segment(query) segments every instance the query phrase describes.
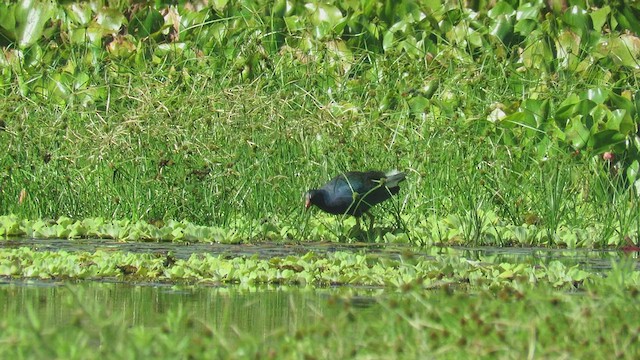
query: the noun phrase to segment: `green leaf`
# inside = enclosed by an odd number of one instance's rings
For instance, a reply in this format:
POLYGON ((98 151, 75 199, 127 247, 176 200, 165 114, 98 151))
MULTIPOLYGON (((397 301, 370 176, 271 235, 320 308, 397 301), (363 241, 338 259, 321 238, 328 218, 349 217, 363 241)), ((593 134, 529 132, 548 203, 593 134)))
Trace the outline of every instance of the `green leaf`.
POLYGON ((395 44, 394 41, 394 35, 393 31, 389 30, 384 33, 383 40, 383 50, 386 52, 393 48, 395 44))
POLYGON ((613 92, 611 92, 609 96, 609 100, 611 104, 611 108, 624 109, 630 116, 634 116, 637 112, 633 102, 628 98, 624 96, 619 95, 613 92))
POLYGON ((582 35, 589 27, 590 18, 587 11, 577 6, 573 6, 567 10, 563 16, 563 21, 571 27, 572 29, 582 35))
POLYGON ((305 29, 305 26, 304 19, 298 16, 294 15, 292 16, 288 16, 284 18, 287 29, 290 33, 294 33, 305 29))
POLYGON ((84 2, 76 2, 65 7, 65 12, 70 20, 74 23, 84 26, 88 25, 92 18, 92 13, 91 8, 89 4, 84 2))
POLYGON ((540 15, 540 11, 541 5, 530 2, 523 2, 525 3, 518 7, 516 14, 516 18, 518 21, 526 19, 534 20, 537 22, 540 15))
POLYGON ((570 143, 575 149, 581 149, 586 145, 589 140, 591 133, 589 129, 583 124, 581 116, 576 116, 571 119, 570 126, 565 130, 566 137, 566 141, 570 143))
POLYGON ((513 16, 516 13, 514 9, 508 2, 504 1, 498 1, 487 13, 488 17, 496 20, 501 17, 505 18, 513 16))
POLYGON ((617 14, 618 16, 616 17, 619 22, 626 30, 630 30, 636 34, 640 34, 640 20, 638 20, 639 16, 635 13, 633 8, 628 4, 623 3, 623 7, 621 12, 617 14))
POLYGON ((574 110, 576 105, 580 100, 579 96, 575 93, 571 93, 560 105, 558 109, 555 114, 554 118, 558 126, 563 130, 567 124, 567 120, 571 118, 574 114, 574 110))
POLYGON ((305 7, 310 14, 311 23, 314 25, 314 33, 317 38, 321 39, 326 37, 329 35, 340 35, 346 23, 346 19, 342 14, 339 8, 332 5, 320 3, 310 3, 305 4, 305 7))
POLYGON ((500 122, 501 125, 507 128, 511 128, 517 125, 530 130, 537 130, 537 126, 535 118, 532 114, 528 112, 524 112, 520 111, 509 115, 502 119, 500 122))
POLYGON ((626 136, 622 134, 616 130, 603 130, 605 131, 596 132, 589 138, 588 145, 592 150, 596 154, 600 154, 611 149, 615 145, 625 141, 626 136))
POLYGON ((147 8, 138 12, 137 12, 129 22, 128 31, 138 38, 142 38, 147 37, 159 31, 164 24, 164 17, 156 10, 152 8, 147 8))
POLYGON ((415 96, 408 101, 409 106, 413 114, 419 114, 425 112, 425 111, 428 107, 430 103, 430 101, 426 98, 422 96, 415 96))
POLYGON ((581 39, 578 33, 568 30, 563 30, 558 36, 556 41, 557 57, 560 60, 559 65, 569 69, 576 69, 578 62, 578 56, 580 52, 580 45, 581 39))
POLYGON ((228 0, 213 0, 212 3, 214 8, 218 11, 224 11, 225 8, 228 2, 228 0))
POLYGON ((489 28, 489 33, 494 36, 498 38, 503 42, 506 42, 507 37, 512 36, 514 29, 510 20, 505 16, 501 14, 496 20, 489 28))
POLYGON ((627 112, 623 109, 617 109, 610 112, 609 119, 607 124, 607 128, 612 129, 618 130, 622 135, 626 136, 633 133, 637 130, 637 126, 627 112))
POLYGON ((629 183, 634 183, 638 177, 638 173, 640 166, 638 160, 634 160, 627 168, 626 173, 629 183))
POLYGON ((25 48, 33 44, 42 36, 45 24, 53 16, 56 5, 51 1, 25 0, 15 7, 15 38, 20 48, 25 48))
POLYGON ((521 107, 524 110, 531 113, 535 118, 538 125, 543 123, 549 118, 550 110, 550 103, 548 99, 541 100, 537 99, 530 99, 532 98, 523 100, 521 107))
POLYGON ((593 24, 593 27, 596 32, 601 32, 602 28, 607 21, 610 13, 611 13, 611 9, 609 5, 602 6, 603 7, 590 12, 591 19, 593 24))
POLYGON ((103 8, 98 11, 96 18, 96 23, 100 25, 102 29, 108 32, 113 33, 117 33, 126 20, 120 11, 113 8, 103 8))
POLYGON ((14 5, 3 3, 0 6, 0 35, 5 37, 12 41, 16 41, 16 23, 15 14, 13 10, 14 5))
POLYGON ((590 89, 585 92, 581 97, 582 100, 587 99, 592 101, 596 104, 602 104, 608 99, 609 95, 609 90, 605 88, 596 88, 594 89, 590 89))
POLYGON ((554 62, 554 56, 547 42, 539 38, 535 40, 525 48, 521 55, 524 66, 528 68, 541 69, 546 69, 550 64, 554 62))
POLYGON ((640 39, 634 35, 626 34, 622 34, 617 38, 611 39, 608 48, 610 52, 609 54, 614 61, 619 64, 625 66, 636 69, 640 67, 638 58, 640 54, 640 39))
POLYGON ((589 115, 591 111, 597 104, 593 101, 587 98, 577 103, 574 108, 573 115, 580 115, 584 116, 589 115))

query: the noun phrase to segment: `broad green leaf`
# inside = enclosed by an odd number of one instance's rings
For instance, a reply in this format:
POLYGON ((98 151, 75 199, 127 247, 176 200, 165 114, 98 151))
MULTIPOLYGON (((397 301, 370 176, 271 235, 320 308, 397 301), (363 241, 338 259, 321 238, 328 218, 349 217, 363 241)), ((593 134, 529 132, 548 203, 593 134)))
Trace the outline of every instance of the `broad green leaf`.
POLYGON ((528 36, 538 27, 539 23, 537 20, 527 19, 517 20, 514 26, 514 32, 518 33, 523 36, 528 36))
POLYGON ((609 90, 601 87, 602 88, 596 88, 587 90, 581 97, 582 100, 587 99, 592 101, 596 104, 602 104, 608 99, 609 95, 609 90))
POLYGON ((525 67, 529 68, 542 69, 546 69, 550 63, 554 61, 554 56, 549 46, 545 41, 541 40, 537 40, 527 46, 521 55, 522 61, 525 67))
MULTIPOLYGON (((70 94, 70 90, 73 85, 73 77, 66 73, 57 73, 53 74, 49 80, 49 84, 48 88, 49 92, 51 98, 62 104, 66 102, 70 94)), ((67 222, 72 220, 65 217, 61 217, 58 221, 60 225, 61 224, 67 224, 67 222)))
POLYGON ((590 12, 591 20, 592 18, 593 27, 595 31, 600 32, 602 28, 607 21, 611 12, 611 9, 609 5, 602 6, 603 7, 590 12))
POLYGON ((516 20, 520 21, 526 19, 538 21, 540 14, 540 5, 530 2, 525 2, 520 6, 519 6, 516 12, 516 20))
POLYGON ((213 0, 212 3, 213 7, 218 11, 224 11, 225 8, 228 2, 228 0, 213 0))
POLYGON ((510 20, 504 15, 500 15, 492 25, 490 26, 489 31, 490 34, 498 38, 503 42, 506 42, 507 37, 512 35, 514 30, 510 20))
POLYGON ((0 6, 0 35, 5 37, 12 41, 16 41, 16 24, 15 13, 13 10, 14 4, 1 3, 0 6))
POLYGON ((164 24, 164 17, 156 10, 152 8, 147 8, 134 14, 129 23, 128 30, 129 32, 138 38, 142 38, 147 37, 159 31, 164 24))
POLYGON ((585 116, 590 115, 591 110, 597 105, 594 101, 588 99, 584 99, 577 103, 575 107, 574 106, 574 110, 573 114, 576 115, 580 115, 585 116))
POLYGON ((558 35, 556 45, 557 57, 560 60, 558 65, 571 70, 577 69, 578 59, 578 55, 580 52, 581 37, 576 33, 569 30, 564 30, 558 35))
POLYGON ((580 98, 576 93, 571 93, 560 105, 557 110, 554 117, 560 127, 562 128, 566 125, 566 121, 574 115, 574 109, 576 104, 580 102, 580 98))
POLYGON ((611 114, 611 113, 605 105, 599 104, 593 108, 590 112, 591 117, 593 120, 594 124, 597 124, 597 126, 602 126, 602 124, 606 124, 609 125, 608 119, 611 114))
POLYGON ((505 18, 513 16, 515 12, 514 8, 506 1, 498 1, 487 13, 488 17, 496 20, 501 17, 505 18))
POLYGON ((344 18, 339 8, 332 5, 321 3, 311 3, 311 2, 304 5, 310 15, 311 22, 314 26, 314 33, 317 38, 321 39, 331 34, 336 35, 341 34, 343 29, 346 24, 346 18, 344 18))
POLYGON ((588 145, 592 150, 596 154, 600 154, 611 149, 615 145, 625 141, 626 136, 622 134, 616 130, 604 130, 592 134, 588 141, 588 145))
POLYGON ((72 43, 77 44, 87 45, 91 44, 96 46, 100 46, 102 41, 103 29, 96 24, 92 23, 89 27, 85 28, 79 27, 81 28, 70 29, 70 39, 72 43))
MULTIPOLYGON (((640 34, 640 21, 638 18, 638 16, 631 7, 632 5, 628 3, 622 2, 622 11, 616 13, 616 18, 620 24, 627 30, 631 30, 634 34, 640 34)), ((633 6, 638 6, 634 4, 633 6)))
POLYGON ((607 126, 608 129, 613 129, 618 130, 621 134, 626 136, 636 131, 638 126, 624 109, 617 109, 610 112, 608 121, 607 126))
POLYGON ((435 92, 439 87, 441 83, 437 80, 432 80, 427 83, 421 90, 422 90, 422 94, 425 98, 430 99, 431 99, 435 92))
POLYGON ((23 65, 27 67, 35 68, 39 68, 40 65, 43 60, 43 51, 42 47, 37 44, 33 44, 29 49, 24 50, 24 56, 23 65))
POLYGON ((293 12, 295 7, 295 3, 291 0, 277 0, 274 5, 272 9, 272 15, 276 17, 283 17, 292 15, 293 12))
POLYGON ((428 107, 430 103, 430 101, 426 98, 422 96, 416 96, 409 99, 408 103, 412 113, 415 114, 419 114, 425 112, 428 107))
POLYGON ((527 99, 523 101, 521 106, 523 110, 532 114, 535 118, 538 125, 543 123, 549 118, 550 110, 550 103, 548 99, 541 100, 537 99, 527 99))
POLYGON ((76 24, 84 26, 88 25, 92 18, 92 13, 91 8, 88 3, 80 2, 75 2, 65 7, 65 11, 70 20, 76 24))
POLYGON ((590 18, 587 11, 577 6, 573 6, 567 10, 563 16, 563 21, 571 27, 572 29, 582 35, 589 27, 590 18))
POLYGON ((390 30, 385 32, 383 39, 383 50, 386 52, 395 47, 394 36, 394 32, 390 30))
POLYGON ((104 8, 99 10, 96 16, 96 22, 106 31, 111 33, 115 33, 119 31, 120 27, 125 23, 126 19, 121 12, 113 8, 104 8))
POLYGON ((528 112, 524 112, 520 111, 509 115, 504 118, 500 121, 501 126, 507 127, 507 128, 515 126, 519 126, 529 130, 537 130, 537 126, 536 121, 533 115, 528 112))
POLYGON ((634 105, 632 101, 628 98, 624 96, 619 95, 613 92, 609 93, 609 102, 611 103, 610 107, 613 109, 617 108, 619 109, 623 109, 631 116, 636 115, 636 110, 634 105))
POLYGON ((589 129, 583 124, 581 116, 575 116, 571 118, 570 124, 567 128, 565 132, 566 137, 566 141, 570 143, 575 149, 581 149, 586 145, 589 140, 591 133, 589 129))
POLYGON ((117 36, 113 41, 108 44, 107 49, 113 56, 117 57, 121 57, 125 58, 131 56, 135 52, 136 48, 133 37, 130 34, 125 36, 117 36))
POLYGON ((19 47, 24 48, 34 44, 42 35, 46 22, 53 16, 56 6, 54 2, 50 1, 24 0, 15 8, 16 40, 19 47))
POLYGON ((633 35, 627 34, 623 34, 616 38, 612 39, 609 44, 608 48, 610 51, 610 55, 615 62, 621 65, 636 69, 640 68, 640 62, 639 58, 640 52, 640 39, 633 35))

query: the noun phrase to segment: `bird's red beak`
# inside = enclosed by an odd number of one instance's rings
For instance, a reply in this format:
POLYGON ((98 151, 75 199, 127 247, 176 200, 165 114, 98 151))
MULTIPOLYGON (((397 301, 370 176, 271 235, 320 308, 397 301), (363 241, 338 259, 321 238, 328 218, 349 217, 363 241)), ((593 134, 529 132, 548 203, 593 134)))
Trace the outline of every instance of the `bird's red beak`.
POLYGON ((305 194, 305 209, 309 209, 310 208, 312 204, 311 203, 311 197, 309 193, 305 194))

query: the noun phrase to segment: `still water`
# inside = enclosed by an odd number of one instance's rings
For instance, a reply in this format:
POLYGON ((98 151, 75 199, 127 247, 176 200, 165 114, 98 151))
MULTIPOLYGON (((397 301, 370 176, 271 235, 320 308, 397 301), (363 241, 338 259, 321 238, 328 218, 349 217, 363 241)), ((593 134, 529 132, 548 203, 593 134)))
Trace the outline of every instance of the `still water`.
POLYGON ((181 313, 197 319, 214 331, 235 335, 241 334, 258 337, 270 337, 275 332, 285 332, 318 321, 328 321, 344 313, 345 309, 359 317, 375 316, 379 305, 377 300, 382 293, 379 289, 354 288, 348 289, 309 289, 293 287, 255 288, 199 286, 178 286, 167 284, 158 284, 99 282, 65 282, 0 279, 0 317, 36 318, 43 327, 64 327, 72 322, 85 321, 87 317, 115 318, 129 326, 153 326, 164 322, 167 316, 181 313))
MULTIPOLYGON (((0 319, 14 317, 37 319, 42 326, 54 328, 92 317, 91 321, 99 321, 99 318, 116 319, 127 326, 154 326, 177 314, 185 314, 200 321, 214 331, 233 335, 244 334, 255 337, 270 337, 319 321, 331 321, 346 312, 362 321, 375 316, 383 310, 379 300, 395 295, 380 289, 349 287, 314 289, 295 287, 219 287, 208 285, 109 282, 99 281, 50 281, 0 278, 0 319)), ((415 256, 427 258, 440 255, 464 257, 475 261, 541 264, 557 261, 595 271, 605 271, 622 257, 637 257, 637 254, 623 254, 617 251, 571 250, 532 248, 441 248, 435 247, 418 249, 395 245, 318 243, 298 244, 255 244, 249 245, 146 243, 124 243, 94 239, 85 239, 76 241, 62 240, 14 239, 0 242, 0 247, 8 248, 26 246, 38 251, 85 251, 108 250, 146 253, 171 252, 178 258, 187 258, 196 252, 224 256, 254 256, 266 258, 305 254, 310 251, 320 254, 343 251, 374 253, 384 257, 398 258, 409 252, 415 256)))

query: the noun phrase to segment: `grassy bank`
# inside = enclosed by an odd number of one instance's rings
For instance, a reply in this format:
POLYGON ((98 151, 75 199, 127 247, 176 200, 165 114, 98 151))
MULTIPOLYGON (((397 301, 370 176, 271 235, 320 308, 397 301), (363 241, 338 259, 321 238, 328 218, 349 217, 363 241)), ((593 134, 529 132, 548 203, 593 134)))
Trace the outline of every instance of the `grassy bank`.
POLYGON ((637 168, 636 64, 638 39, 616 21, 624 9, 606 7, 575 13, 548 8, 541 2, 530 6, 503 3, 490 12, 455 6, 400 2, 398 15, 384 17, 384 7, 357 17, 357 9, 326 5, 336 17, 318 21, 310 8, 296 7, 284 14, 260 1, 244 5, 194 10, 185 6, 132 9, 112 7, 108 24, 100 16, 102 9, 86 5, 80 9, 96 17, 80 21, 77 8, 59 5, 50 15, 61 23, 44 22, 42 35, 31 42, 8 41, 3 55, 0 109, 0 141, 6 150, 0 154, 0 214, 15 214, 19 221, 102 218, 146 222, 160 228, 174 220, 223 229, 250 240, 271 231, 268 240, 348 239, 350 225, 321 214, 304 214, 300 194, 343 170, 399 168, 409 175, 396 202, 378 210, 378 240, 395 228, 413 243, 520 244, 599 247, 624 245, 628 239, 636 242, 640 219, 634 185, 637 168), (164 14, 162 25, 144 33, 132 23, 164 14), (379 38, 356 26, 372 24, 373 15, 380 16, 379 38), (98 39, 74 37, 80 30, 100 28, 98 39), (183 16, 179 27, 166 13, 183 16), (602 161, 603 153, 615 154, 615 161, 602 161), (529 11, 523 19, 514 15, 526 7, 529 11), (415 12, 428 16, 416 21, 415 12))

